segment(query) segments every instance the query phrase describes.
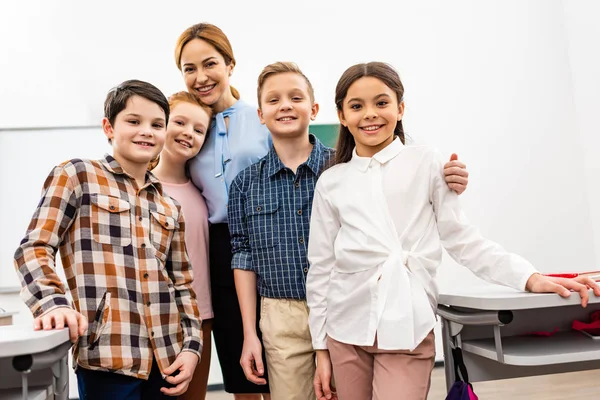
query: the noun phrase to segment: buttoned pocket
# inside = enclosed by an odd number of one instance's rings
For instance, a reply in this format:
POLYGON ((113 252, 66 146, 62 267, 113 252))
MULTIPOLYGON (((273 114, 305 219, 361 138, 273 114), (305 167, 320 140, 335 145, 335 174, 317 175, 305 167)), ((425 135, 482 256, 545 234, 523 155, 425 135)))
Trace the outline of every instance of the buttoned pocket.
POLYGON ((178 223, 176 219, 172 217, 156 211, 151 211, 151 238, 153 246, 156 250, 160 259, 165 263, 167 257, 174 231, 178 227, 178 223))
POLYGON ((91 209, 92 231, 94 240, 98 243, 124 247, 131 244, 131 219, 130 212, 131 206, 129 202, 114 196, 99 194, 91 194, 91 209))
POLYGON ((278 218, 279 202, 275 199, 268 199, 265 201, 251 201, 246 204, 245 210, 247 221, 249 237, 249 242, 252 249, 257 249, 273 247, 279 243, 280 228, 278 218))

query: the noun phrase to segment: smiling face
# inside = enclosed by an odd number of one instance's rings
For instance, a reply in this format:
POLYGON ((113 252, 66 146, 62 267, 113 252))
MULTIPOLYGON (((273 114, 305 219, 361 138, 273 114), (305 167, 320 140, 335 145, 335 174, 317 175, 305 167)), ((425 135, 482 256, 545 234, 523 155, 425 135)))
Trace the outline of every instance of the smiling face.
POLYGON ((112 125, 106 117, 102 122, 104 132, 112 144, 114 157, 126 171, 134 171, 140 168, 144 168, 162 149, 165 141, 166 128, 165 113, 158 104, 138 95, 134 95, 127 100, 127 105, 116 117, 112 125))
POLYGON ((310 121, 314 119, 318 112, 318 104, 314 103, 310 95, 306 79, 297 73, 288 72, 274 74, 266 78, 263 84, 261 93, 259 115, 261 123, 265 124, 273 136, 294 137, 307 134, 310 121))
POLYGON ((184 101, 180 101, 171 108, 171 116, 167 128, 165 145, 161 155, 167 156, 181 163, 183 163, 196 156, 204 144, 210 121, 210 117, 206 110, 199 105, 184 101))
POLYGON ((365 157, 371 157, 394 140, 394 129, 403 116, 404 108, 404 102, 399 102, 396 93, 380 80, 374 77, 366 76, 355 81, 348 89, 347 96, 343 99, 342 110, 338 112, 340 123, 348 128, 355 140, 357 155, 365 157))
POLYGON ((196 38, 188 42, 183 48, 181 55, 181 69, 188 92, 194 94, 203 103, 210 106, 218 112, 227 108, 237 101, 232 95, 229 80, 233 70, 231 63, 228 66, 223 56, 218 52, 216 48, 204 40, 196 38))

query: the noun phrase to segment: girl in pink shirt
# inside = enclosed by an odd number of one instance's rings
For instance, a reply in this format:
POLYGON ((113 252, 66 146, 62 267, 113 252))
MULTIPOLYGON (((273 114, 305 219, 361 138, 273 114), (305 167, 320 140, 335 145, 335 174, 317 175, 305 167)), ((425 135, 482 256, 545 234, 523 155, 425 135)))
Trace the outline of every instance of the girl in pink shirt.
POLYGON ((168 121, 165 144, 159 158, 150 165, 151 172, 161 181, 164 191, 180 203, 185 221, 185 235, 186 249, 191 262, 193 273, 192 287, 195 292, 202 322, 203 347, 200 364, 196 369, 187 391, 178 398, 200 400, 205 398, 210 365, 212 309, 208 263, 208 213, 206 203, 200 192, 190 180, 187 165, 189 160, 196 156, 202 147, 208 130, 212 113, 210 108, 202 104, 192 95, 187 92, 178 92, 169 98, 171 115, 168 121))

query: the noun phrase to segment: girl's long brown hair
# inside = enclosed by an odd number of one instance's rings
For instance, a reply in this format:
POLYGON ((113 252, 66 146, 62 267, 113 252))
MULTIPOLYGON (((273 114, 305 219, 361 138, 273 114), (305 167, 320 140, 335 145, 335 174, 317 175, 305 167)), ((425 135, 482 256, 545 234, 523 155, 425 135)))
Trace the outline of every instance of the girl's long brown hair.
MULTIPOLYGON (((395 69, 391 65, 381 62, 372 62, 353 65, 343 73, 336 86, 335 99, 336 108, 339 112, 343 112, 343 103, 350 87, 354 82, 363 77, 373 77, 378 79, 395 92, 399 103, 403 100, 404 88, 399 76, 395 69)), ((336 152, 334 164, 349 162, 356 144, 354 138, 347 127, 340 124, 340 128, 336 148, 336 152)), ((399 120, 394 130, 394 135, 398 136, 403 143, 405 143, 405 136, 403 128, 402 121, 399 120)))

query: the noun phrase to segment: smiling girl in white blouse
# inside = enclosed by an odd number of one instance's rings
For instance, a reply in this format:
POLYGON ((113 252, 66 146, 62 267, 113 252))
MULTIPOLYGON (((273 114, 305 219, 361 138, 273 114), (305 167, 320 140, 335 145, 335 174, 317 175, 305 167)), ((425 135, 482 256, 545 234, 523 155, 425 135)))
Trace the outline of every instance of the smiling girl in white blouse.
POLYGON ((442 156, 426 146, 405 146, 402 119, 404 110, 403 87, 397 72, 388 64, 373 62, 353 66, 344 72, 337 85, 335 101, 341 125, 336 157, 336 165, 324 172, 317 183, 312 211, 308 256, 310 267, 306 282, 310 329, 317 358, 316 393, 329 399, 335 389, 331 385, 332 365, 339 400, 397 399, 401 392, 406 400, 426 399, 435 355, 433 328, 436 323, 437 291, 435 283, 436 270, 442 261, 442 245, 455 260, 485 280, 518 289, 536 292, 554 292, 567 297, 572 289, 580 292, 583 304, 587 303, 589 286, 600 295, 597 284, 587 278, 571 279, 544 277, 525 259, 505 251, 501 246, 482 237, 476 228, 468 223, 461 210, 456 193, 452 192, 444 181, 442 156))

